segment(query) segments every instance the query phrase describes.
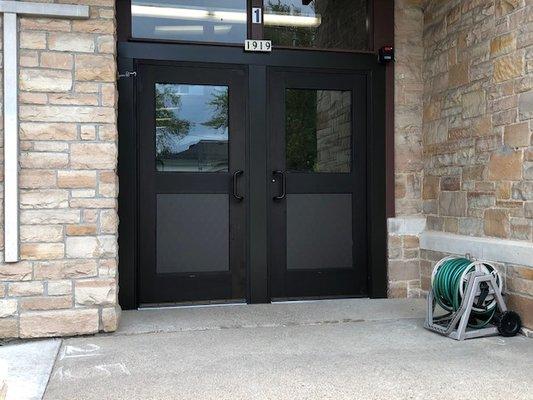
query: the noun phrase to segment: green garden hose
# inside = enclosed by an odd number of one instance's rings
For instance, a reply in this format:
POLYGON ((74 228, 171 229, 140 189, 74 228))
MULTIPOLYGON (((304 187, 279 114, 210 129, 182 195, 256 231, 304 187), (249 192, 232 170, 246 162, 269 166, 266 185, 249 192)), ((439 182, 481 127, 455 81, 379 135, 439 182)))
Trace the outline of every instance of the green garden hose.
MULTIPOLYGON (((440 306, 451 314, 457 311, 460 307, 462 302, 462 298, 467 282, 466 277, 468 273, 472 272, 481 267, 487 272, 496 275, 499 285, 501 281, 494 267, 487 263, 473 262, 465 258, 456 258, 448 257, 437 264, 433 273, 432 282, 434 297, 440 306)), ((470 317, 468 326, 471 328, 483 328, 491 321, 497 309, 496 304, 492 296, 482 303, 483 304, 473 308, 470 317)))

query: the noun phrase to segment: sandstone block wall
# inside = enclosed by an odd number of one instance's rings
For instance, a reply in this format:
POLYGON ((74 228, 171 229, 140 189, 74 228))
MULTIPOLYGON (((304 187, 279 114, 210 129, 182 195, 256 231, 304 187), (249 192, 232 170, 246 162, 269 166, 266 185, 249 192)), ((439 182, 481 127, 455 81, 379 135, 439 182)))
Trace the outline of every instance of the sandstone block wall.
MULTIPOLYGON (((422 108, 423 85, 422 78, 423 52, 422 34, 423 24, 422 0, 395 0, 395 196, 396 216, 402 218, 422 215, 421 185, 422 181, 422 108)), ((418 237, 416 232, 406 233, 402 231, 389 231, 388 242, 389 260, 388 277, 389 297, 417 297, 420 293, 420 271, 418 237)))
MULTIPOLYGON (((505 240, 520 240, 533 243, 533 149, 532 144, 533 120, 533 2, 529 0, 462 0, 440 1, 427 1, 424 11, 424 50, 423 77, 424 85, 422 138, 423 142, 423 179, 422 188, 423 210, 427 217, 427 229, 470 236, 493 237, 505 240)), ((530 315, 533 309, 533 262, 526 266, 505 265, 501 267, 507 278, 508 301, 516 309, 530 315)), ((423 289, 427 289, 428 278, 435 256, 424 252, 421 272, 423 289)))
MULTIPOLYGON (((20 38, 20 213, 21 261, 17 263, 0 263, 0 337, 27 337, 84 334, 116 329, 119 312, 117 297, 117 205, 118 183, 116 171, 117 156, 115 30, 114 0, 68 0, 64 3, 90 5, 90 20, 19 18, 20 38)), ((3 260, 3 237, 0 250, 3 260)))
MULTIPOLYGON (((395 98, 396 205, 398 222, 388 223, 392 227, 420 216, 427 219, 426 229, 448 232, 461 235, 499 238, 504 245, 506 240, 533 241, 533 177, 532 172, 533 90, 533 3, 529 0, 465 0, 437 1, 395 0, 396 49, 395 98)), ((389 229, 389 297, 411 297, 424 294, 429 288, 429 276, 434 263, 447 254, 416 248, 418 236, 412 233, 406 234, 400 229, 389 229)), ((527 327, 533 327, 531 317, 533 306, 533 270, 531 262, 526 265, 498 264, 506 282, 507 301, 510 307, 520 312, 527 327)))
POLYGON ((389 260, 388 269, 389 276, 388 297, 393 298, 407 298, 420 297, 421 282, 420 278, 420 259, 419 238, 417 234, 397 234, 389 232, 388 241, 388 256, 389 260))
POLYGON ((476 236, 487 236, 533 241, 533 172, 531 139, 533 110, 533 5, 525 5, 524 0, 464 1, 430 2, 425 11, 424 44, 424 107, 423 120, 424 176, 422 196, 429 229, 476 236))

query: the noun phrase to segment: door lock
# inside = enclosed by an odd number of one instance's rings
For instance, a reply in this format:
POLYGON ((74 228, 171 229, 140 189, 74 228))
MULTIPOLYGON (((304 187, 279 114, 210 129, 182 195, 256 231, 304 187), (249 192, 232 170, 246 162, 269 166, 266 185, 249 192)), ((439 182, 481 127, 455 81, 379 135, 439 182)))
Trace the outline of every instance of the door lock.
POLYGON ((126 78, 135 77, 137 76, 137 72, 135 71, 125 71, 124 75, 119 73, 118 76, 119 80, 121 78, 126 78))

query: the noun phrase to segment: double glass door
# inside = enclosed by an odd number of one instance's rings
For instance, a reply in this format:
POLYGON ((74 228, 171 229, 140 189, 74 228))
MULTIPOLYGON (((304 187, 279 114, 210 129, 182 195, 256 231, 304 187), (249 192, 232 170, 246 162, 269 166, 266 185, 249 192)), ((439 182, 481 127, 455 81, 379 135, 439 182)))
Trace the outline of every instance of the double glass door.
POLYGON ((139 300, 141 304, 235 301, 250 301, 257 286, 265 288, 266 300, 363 296, 367 290, 366 217, 366 184, 367 80, 365 75, 338 70, 314 69, 267 68, 261 76, 253 76, 255 69, 244 66, 209 64, 146 64, 138 66, 137 102, 139 141, 139 300), (266 261, 261 270, 250 268, 250 254, 257 245, 267 249, 266 261), (249 86, 252 81, 266 95, 266 107, 258 107, 249 86), (250 230, 264 230, 267 243, 260 243, 250 230), (264 147, 253 145, 258 134, 264 135, 264 147))

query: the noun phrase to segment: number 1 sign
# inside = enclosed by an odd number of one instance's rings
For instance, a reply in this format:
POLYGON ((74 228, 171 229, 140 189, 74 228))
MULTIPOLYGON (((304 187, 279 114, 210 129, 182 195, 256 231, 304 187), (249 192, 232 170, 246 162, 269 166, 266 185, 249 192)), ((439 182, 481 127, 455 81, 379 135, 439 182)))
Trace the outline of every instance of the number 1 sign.
POLYGON ((261 24, 262 22, 262 9, 258 7, 253 7, 252 10, 252 23, 255 24, 261 24))

